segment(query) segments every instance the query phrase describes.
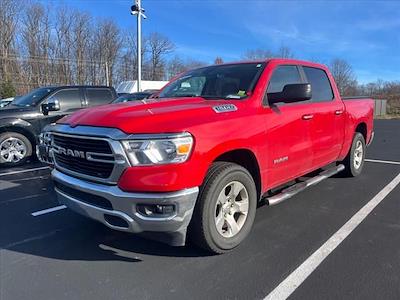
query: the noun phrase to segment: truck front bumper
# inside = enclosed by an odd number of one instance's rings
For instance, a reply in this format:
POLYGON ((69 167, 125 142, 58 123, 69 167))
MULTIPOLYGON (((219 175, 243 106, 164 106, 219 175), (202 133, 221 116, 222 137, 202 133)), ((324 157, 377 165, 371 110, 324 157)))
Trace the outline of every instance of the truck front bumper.
MULTIPOLYGON (((132 193, 124 192, 115 185, 105 185, 82 180, 65 174, 55 169, 51 173, 55 184, 55 189, 59 202, 76 212, 100 222, 113 229, 128 232, 138 233, 143 232, 159 232, 178 233, 181 235, 186 235, 186 229, 190 222, 199 190, 198 187, 195 187, 175 192, 161 193, 132 193), (157 206, 160 207, 169 207, 168 214, 162 214, 144 215, 142 207, 157 206)), ((183 241, 178 242, 179 245, 185 242, 183 241)))

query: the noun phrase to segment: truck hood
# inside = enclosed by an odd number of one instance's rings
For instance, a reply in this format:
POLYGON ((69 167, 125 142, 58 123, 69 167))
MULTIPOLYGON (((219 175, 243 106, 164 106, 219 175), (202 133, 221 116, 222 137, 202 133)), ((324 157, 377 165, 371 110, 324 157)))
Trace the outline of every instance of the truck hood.
POLYGON ((192 127, 202 123, 209 122, 227 115, 236 114, 236 110, 228 111, 224 113, 217 113, 214 108, 225 104, 235 105, 235 101, 219 100, 206 100, 200 97, 189 97, 191 98, 167 99, 152 99, 107 105, 81 110, 58 121, 58 123, 69 124, 72 128, 79 125, 118 128, 126 133, 159 133, 178 132, 188 130, 192 127))
POLYGON ((0 109, 0 118, 17 117, 24 117, 28 115, 34 114, 35 116, 38 112, 38 109, 35 107, 19 107, 11 104, 5 107, 1 108, 0 109))

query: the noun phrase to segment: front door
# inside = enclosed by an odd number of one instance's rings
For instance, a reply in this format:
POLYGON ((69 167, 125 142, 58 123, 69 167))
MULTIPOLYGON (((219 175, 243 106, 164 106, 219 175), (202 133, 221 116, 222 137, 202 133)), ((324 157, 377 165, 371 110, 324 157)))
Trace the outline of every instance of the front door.
POLYGON ((60 111, 52 111, 47 114, 49 115, 44 115, 41 121, 41 126, 42 128, 48 124, 55 122, 64 116, 72 113, 77 110, 82 108, 82 99, 81 90, 78 88, 68 88, 57 91, 47 99, 46 98, 45 102, 53 99, 58 101, 60 105, 60 111))
MULTIPOLYGON (((311 133, 313 112, 310 103, 308 101, 288 104, 282 103, 278 103, 266 108, 267 148, 268 155, 267 172, 268 176, 267 181, 269 187, 274 187, 302 175, 311 168, 313 159, 311 133)), ((286 84, 303 83, 298 67, 291 65, 281 65, 275 69, 268 85, 267 94, 281 92, 286 84)))

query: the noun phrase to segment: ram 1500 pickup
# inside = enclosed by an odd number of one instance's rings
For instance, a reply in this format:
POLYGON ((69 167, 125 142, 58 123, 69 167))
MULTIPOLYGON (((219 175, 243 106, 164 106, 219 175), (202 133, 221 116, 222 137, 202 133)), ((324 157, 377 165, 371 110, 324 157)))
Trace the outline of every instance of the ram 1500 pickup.
POLYGON ((178 76, 153 98, 145 101, 107 105, 78 111, 47 128, 45 139, 50 145, 50 154, 56 164, 52 174, 59 201, 73 210, 105 224, 113 229, 130 232, 162 232, 172 245, 184 245, 187 236, 197 245, 215 253, 223 253, 239 245, 249 233, 252 227, 258 202, 262 199, 271 205, 281 202, 307 187, 339 172, 352 176, 360 175, 363 167, 367 144, 371 143, 373 136, 373 101, 369 99, 342 99, 330 71, 323 65, 298 60, 272 59, 265 61, 233 63, 199 68, 178 76), (318 175, 299 182, 289 187, 283 185, 310 173, 319 170, 318 175))

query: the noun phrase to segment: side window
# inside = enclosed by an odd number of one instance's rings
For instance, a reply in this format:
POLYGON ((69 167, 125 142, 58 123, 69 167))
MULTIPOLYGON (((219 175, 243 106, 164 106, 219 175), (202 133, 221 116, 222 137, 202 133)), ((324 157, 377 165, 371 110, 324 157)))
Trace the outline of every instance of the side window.
POLYGON ((312 93, 312 102, 320 102, 331 101, 334 97, 331 85, 327 75, 324 70, 310 67, 303 67, 303 69, 308 81, 311 85, 312 93))
POLYGON ((111 103, 114 99, 113 93, 112 93, 110 89, 102 88, 87 88, 86 91, 86 97, 88 102, 88 106, 93 106, 106 104, 111 103))
POLYGON ((80 94, 79 89, 64 89, 66 90, 62 90, 58 91, 47 100, 47 101, 52 100, 58 100, 60 105, 60 111, 65 112, 72 111, 78 109, 82 107, 80 94))
POLYGON ((268 86, 267 93, 277 93, 282 92, 283 89, 285 85, 290 84, 302 83, 301 77, 297 67, 295 66, 291 66, 287 65, 289 66, 280 66, 276 69, 275 70, 271 78, 268 86))

